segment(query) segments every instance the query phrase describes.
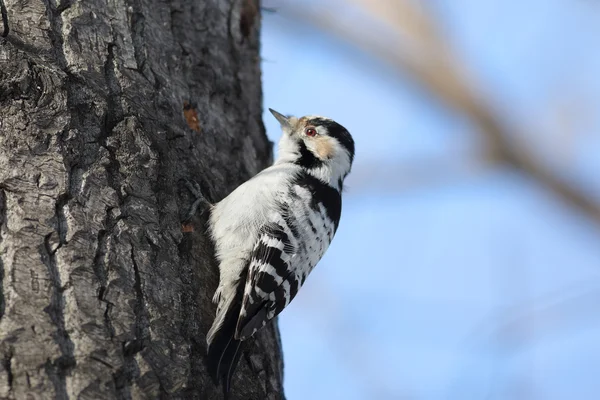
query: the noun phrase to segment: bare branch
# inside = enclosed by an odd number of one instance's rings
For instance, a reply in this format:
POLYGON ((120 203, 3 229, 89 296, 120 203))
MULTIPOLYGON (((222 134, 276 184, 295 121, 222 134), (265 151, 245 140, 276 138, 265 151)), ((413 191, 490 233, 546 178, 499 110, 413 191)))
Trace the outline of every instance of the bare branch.
POLYGON ((357 24, 352 24, 335 14, 316 7, 290 6, 280 11, 316 25, 348 41, 394 66, 400 71, 407 74, 417 83, 450 108, 468 117, 479 129, 479 133, 485 138, 486 158, 515 168, 540 184, 568 205, 600 224, 600 206, 579 188, 556 174, 515 138, 524 137, 512 127, 508 126, 492 107, 493 101, 486 101, 481 91, 477 89, 473 79, 461 68, 463 64, 444 39, 438 28, 440 24, 436 21, 431 11, 426 9, 423 4, 407 0, 346 0, 345 5, 357 7, 362 11, 362 24, 370 17, 375 26, 383 24, 389 28, 390 36, 381 35, 379 30, 356 29, 357 24), (396 41, 398 46, 392 46, 396 41))

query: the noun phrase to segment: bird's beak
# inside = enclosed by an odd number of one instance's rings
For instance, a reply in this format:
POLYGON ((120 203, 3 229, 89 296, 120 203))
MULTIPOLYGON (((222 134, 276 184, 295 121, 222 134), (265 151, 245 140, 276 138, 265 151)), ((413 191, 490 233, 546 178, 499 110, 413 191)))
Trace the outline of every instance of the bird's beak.
POLYGON ((291 128, 290 119, 284 115, 270 108, 268 109, 279 122, 281 124, 282 128, 291 128))

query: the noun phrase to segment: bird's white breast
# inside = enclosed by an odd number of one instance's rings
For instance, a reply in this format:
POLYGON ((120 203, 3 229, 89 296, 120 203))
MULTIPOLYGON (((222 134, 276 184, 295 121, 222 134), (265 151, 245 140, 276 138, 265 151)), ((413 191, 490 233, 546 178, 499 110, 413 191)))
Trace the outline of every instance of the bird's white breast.
POLYGON ((269 221, 274 219, 277 212, 277 202, 284 198, 289 187, 289 182, 297 171, 297 167, 290 165, 273 165, 258 174, 237 188, 229 195, 213 207, 210 216, 210 230, 216 246, 216 256, 222 266, 227 265, 227 274, 235 279, 244 266, 243 261, 247 261, 248 256, 257 240, 260 228, 269 221))

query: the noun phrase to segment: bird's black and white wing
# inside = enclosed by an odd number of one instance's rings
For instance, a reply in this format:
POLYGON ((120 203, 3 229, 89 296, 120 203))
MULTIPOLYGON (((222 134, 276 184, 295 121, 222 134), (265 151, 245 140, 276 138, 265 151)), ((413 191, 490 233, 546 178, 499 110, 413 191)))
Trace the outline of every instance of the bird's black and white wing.
POLYGON ((281 205, 279 212, 273 215, 273 221, 262 227, 260 234, 251 254, 240 315, 237 324, 235 338, 243 340, 250 337, 284 309, 293 299, 309 274, 322 257, 332 240, 338 225, 341 208, 341 197, 338 192, 314 179, 299 179, 292 186, 288 195, 291 202, 281 205))
POLYGON ((299 249, 297 244, 292 244, 293 238, 287 233, 283 225, 274 222, 264 226, 252 253, 247 276, 241 310, 236 329, 236 338, 242 340, 251 336, 271 319, 285 308, 294 297, 303 282, 304 271, 308 269, 309 265, 296 265, 301 258, 298 253, 299 249))

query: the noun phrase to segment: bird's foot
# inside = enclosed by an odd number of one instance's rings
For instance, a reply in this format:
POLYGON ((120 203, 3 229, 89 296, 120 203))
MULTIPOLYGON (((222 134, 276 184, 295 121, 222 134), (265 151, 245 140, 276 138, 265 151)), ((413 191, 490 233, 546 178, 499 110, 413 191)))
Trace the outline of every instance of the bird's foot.
POLYGON ((201 186, 197 182, 192 180, 184 179, 185 185, 189 192, 193 195, 195 199, 190 208, 184 219, 185 222, 189 222, 198 212, 200 209, 200 214, 204 213, 211 205, 211 204, 203 195, 201 186))

